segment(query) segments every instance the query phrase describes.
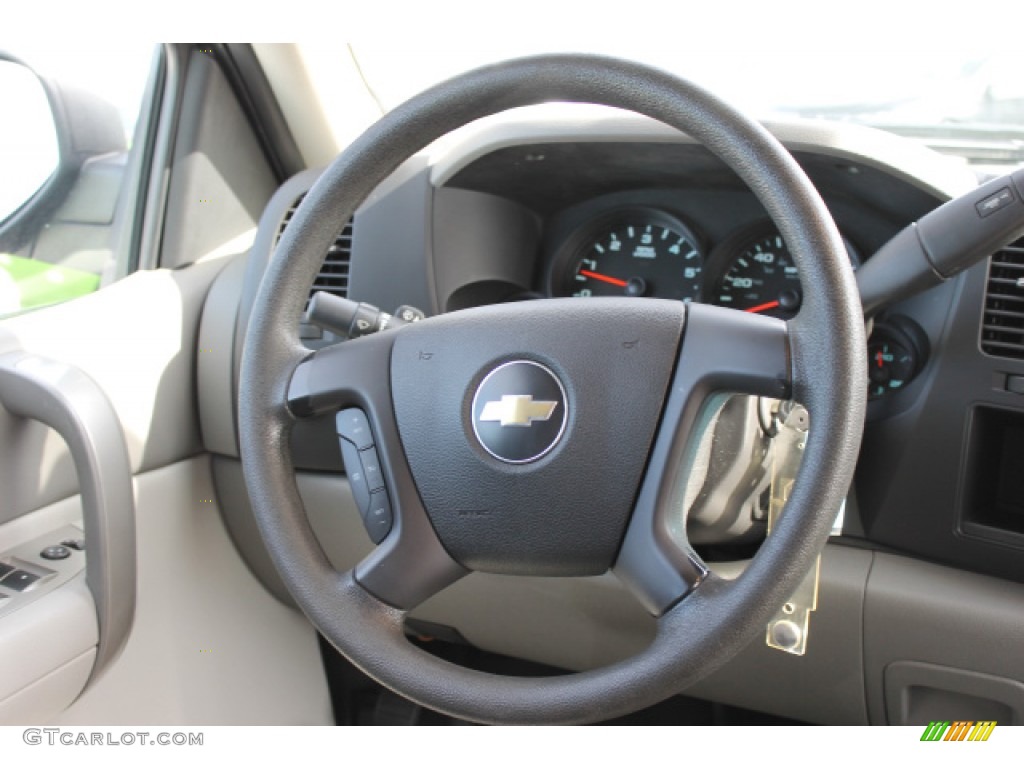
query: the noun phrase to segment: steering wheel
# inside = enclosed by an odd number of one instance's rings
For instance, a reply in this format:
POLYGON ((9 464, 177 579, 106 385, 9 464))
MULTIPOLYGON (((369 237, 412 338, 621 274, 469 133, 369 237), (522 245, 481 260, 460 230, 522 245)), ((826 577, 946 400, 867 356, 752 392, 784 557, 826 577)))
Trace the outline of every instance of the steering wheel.
POLYGON ((659 70, 614 59, 575 55, 530 57, 475 70, 427 90, 388 114, 345 150, 312 187, 291 221, 263 280, 249 324, 242 361, 239 412, 242 463, 254 511, 272 558, 300 607, 326 638, 369 676, 418 703, 457 717, 484 722, 565 723, 608 718, 647 706, 678 692, 722 664, 758 634, 804 576, 823 545, 852 477, 864 421, 866 368, 862 311, 842 241, 819 195, 792 158, 764 129, 700 88, 659 70), (309 353, 298 339, 299 321, 310 286, 340 225, 400 163, 435 139, 473 120, 515 107, 555 100, 603 104, 639 112, 682 130, 708 147, 747 183, 779 226, 800 271, 805 297, 800 314, 788 323, 734 310, 651 299, 550 299, 465 310, 309 353), (544 678, 506 678, 452 665, 407 642, 402 628, 406 612, 470 571, 557 576, 599 574, 611 569, 657 619, 656 638, 642 653, 597 670, 544 678), (813 424, 792 494, 780 520, 742 575, 731 582, 710 572, 686 541, 679 471, 720 392, 792 398, 806 405, 813 424), (358 448, 374 445, 384 488, 374 507, 382 541, 366 559, 346 574, 333 569, 309 527, 296 485, 288 443, 295 420, 340 409, 339 429, 358 448))

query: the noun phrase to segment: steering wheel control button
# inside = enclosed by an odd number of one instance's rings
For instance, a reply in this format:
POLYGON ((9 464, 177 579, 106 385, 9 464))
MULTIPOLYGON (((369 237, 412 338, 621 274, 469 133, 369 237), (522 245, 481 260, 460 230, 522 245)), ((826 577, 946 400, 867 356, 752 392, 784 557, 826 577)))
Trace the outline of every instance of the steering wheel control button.
POLYGON ((351 443, 341 438, 340 443, 342 455, 351 489, 357 505, 361 513, 365 512, 370 500, 370 491, 362 465, 359 450, 351 443))
POLYGON ((68 547, 61 545, 55 545, 44 548, 40 553, 40 557, 47 560, 63 560, 71 556, 71 551, 68 547))
POLYGON ((24 591, 33 585, 40 577, 32 573, 18 569, 14 569, 0 580, 0 585, 14 591, 20 592, 24 591))
POLYGON ((339 412, 336 417, 336 427, 338 435, 351 442, 359 449, 365 449, 374 446, 373 438, 367 417, 361 409, 351 408, 339 412))
POLYGON ((359 408, 351 408, 339 412, 336 417, 336 424, 342 455, 353 496, 371 540, 376 544, 383 540, 391 530, 393 518, 390 502, 386 492, 382 468, 366 414, 359 408))
POLYGON ((70 538, 59 542, 64 546, 76 551, 85 551, 85 540, 80 538, 70 538))
POLYGON ((393 519, 391 507, 386 491, 381 490, 372 492, 370 501, 363 518, 366 529, 374 544, 379 544, 387 535, 390 531, 393 523, 393 519))
POLYGON ((384 488, 383 476, 378 455, 373 446, 359 452, 361 465, 363 470, 363 474, 370 490, 373 491, 384 488))
POLYGON ((550 369, 534 361, 520 360, 502 364, 490 372, 478 386, 472 404, 472 427, 478 442, 492 456, 507 463, 520 464, 535 461, 550 452, 559 442, 564 432, 567 421, 567 398, 561 382, 550 369))

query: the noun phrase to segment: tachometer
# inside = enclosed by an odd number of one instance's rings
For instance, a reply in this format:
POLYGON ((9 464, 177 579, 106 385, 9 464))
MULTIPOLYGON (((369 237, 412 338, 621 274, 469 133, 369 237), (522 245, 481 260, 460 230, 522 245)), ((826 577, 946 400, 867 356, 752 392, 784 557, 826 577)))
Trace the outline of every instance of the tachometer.
MULTIPOLYGON (((720 270, 718 278, 713 282, 711 300, 714 304, 786 319, 793 317, 799 309, 802 302, 802 291, 798 270, 782 237, 774 226, 767 222, 745 230, 723 242, 712 258, 720 270)), ((843 239, 855 269, 859 261, 853 247, 843 239)))
POLYGON ((560 264, 561 284, 559 292, 574 296, 645 296, 691 301, 700 300, 704 259, 695 235, 679 220, 660 211, 649 209, 632 209, 617 212, 586 227, 568 242, 556 264, 560 264))

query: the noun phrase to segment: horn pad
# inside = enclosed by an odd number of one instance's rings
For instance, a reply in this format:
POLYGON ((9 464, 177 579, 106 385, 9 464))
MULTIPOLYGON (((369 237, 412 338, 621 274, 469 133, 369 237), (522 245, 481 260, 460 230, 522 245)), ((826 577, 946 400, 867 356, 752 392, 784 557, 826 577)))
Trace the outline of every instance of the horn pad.
POLYGON ((391 364, 391 385, 400 436, 423 503, 446 550, 466 568, 495 573, 546 575, 591 575, 605 572, 614 562, 634 503, 673 370, 685 320, 685 305, 678 302, 616 298, 536 300, 457 312, 406 328, 396 335, 391 364))

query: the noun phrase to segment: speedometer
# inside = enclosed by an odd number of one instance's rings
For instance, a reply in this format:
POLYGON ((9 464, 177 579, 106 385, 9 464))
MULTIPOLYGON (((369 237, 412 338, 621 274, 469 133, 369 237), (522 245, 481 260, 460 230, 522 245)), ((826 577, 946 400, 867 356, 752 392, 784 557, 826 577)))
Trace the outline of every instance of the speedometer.
POLYGON ((686 302, 700 300, 704 259, 696 237, 687 226, 674 217, 655 209, 626 209, 602 218, 585 227, 566 243, 556 268, 560 276, 560 293, 575 296, 644 296, 674 299, 686 302))
MULTIPOLYGON (((714 304, 785 319, 793 318, 802 304, 802 290, 798 269, 780 233, 768 221, 745 230, 723 242, 712 256, 713 263, 718 265, 717 279, 713 282, 711 300, 714 304)), ((856 253, 851 245, 844 239, 848 254, 855 269, 858 263, 856 253)))

